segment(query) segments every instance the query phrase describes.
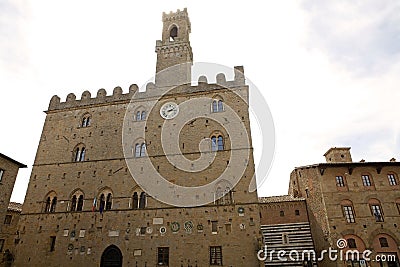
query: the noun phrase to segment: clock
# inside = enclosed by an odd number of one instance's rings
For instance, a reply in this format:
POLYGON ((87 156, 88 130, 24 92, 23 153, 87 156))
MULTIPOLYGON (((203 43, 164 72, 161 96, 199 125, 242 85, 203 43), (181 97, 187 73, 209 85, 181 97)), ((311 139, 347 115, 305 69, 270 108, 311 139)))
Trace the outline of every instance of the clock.
POLYGON ((171 119, 175 118, 178 114, 179 110, 179 105, 173 102, 167 102, 161 107, 160 112, 161 117, 165 119, 171 119))

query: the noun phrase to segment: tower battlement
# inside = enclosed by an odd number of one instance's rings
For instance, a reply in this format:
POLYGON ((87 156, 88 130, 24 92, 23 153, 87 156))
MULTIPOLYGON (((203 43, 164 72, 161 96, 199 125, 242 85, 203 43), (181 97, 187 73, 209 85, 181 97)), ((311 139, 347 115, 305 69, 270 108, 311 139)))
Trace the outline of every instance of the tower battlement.
POLYGON ((189 22, 189 17, 188 15, 187 8, 184 8, 182 11, 179 9, 175 12, 170 11, 169 13, 163 12, 162 16, 162 20, 163 22, 180 19, 187 19, 189 22))
MULTIPOLYGON (((58 110, 96 105, 107 104, 119 102, 130 102, 134 96, 138 99, 143 99, 153 97, 163 92, 162 88, 158 88, 154 83, 151 82, 146 84, 146 90, 144 91, 138 92, 139 89, 137 84, 132 84, 129 88, 129 93, 124 94, 121 87, 115 87, 112 95, 107 95, 107 91, 103 88, 98 90, 96 97, 92 97, 90 92, 86 90, 82 94, 80 99, 76 99, 76 96, 73 92, 67 95, 65 102, 61 102, 60 96, 54 95, 50 101, 48 111, 58 110)), ((184 88, 182 93, 193 93, 209 91, 225 88, 231 88, 245 86, 245 79, 243 66, 234 66, 234 80, 227 81, 224 73, 218 73, 216 76, 216 83, 209 83, 207 77, 203 75, 198 77, 198 85, 187 87, 184 88)))

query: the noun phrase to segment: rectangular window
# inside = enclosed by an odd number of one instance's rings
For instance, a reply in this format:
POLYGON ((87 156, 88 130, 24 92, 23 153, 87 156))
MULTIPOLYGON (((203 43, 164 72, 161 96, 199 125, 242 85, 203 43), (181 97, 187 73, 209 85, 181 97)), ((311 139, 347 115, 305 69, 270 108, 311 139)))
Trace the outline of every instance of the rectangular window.
POLYGON ((0 182, 1 182, 3 177, 4 171, 3 169, 0 169, 0 182))
POLYGON ((12 215, 6 215, 5 217, 4 224, 10 224, 12 219, 12 215))
POLYGON ((336 183, 337 187, 344 187, 345 185, 343 176, 336 176, 336 183))
POLYGON ((385 247, 389 247, 389 245, 387 239, 383 237, 382 237, 380 238, 379 239, 380 245, 382 248, 385 247))
POLYGON ((55 246, 56 236, 50 236, 50 252, 56 251, 55 250, 55 246))
POLYGON ((4 239, 0 239, 0 252, 2 252, 4 247, 4 244, 5 240, 4 239))
POLYGON ((395 177, 394 174, 388 174, 389 185, 397 185, 397 182, 395 177))
POLYGON ((380 205, 371 205, 371 210, 372 214, 375 218, 376 222, 381 222, 385 221, 383 219, 383 215, 380 205))
POLYGON ((344 214, 345 217, 347 222, 350 223, 355 223, 355 218, 352 206, 343 206, 343 210, 344 214))
POLYGON ((212 233, 215 234, 218 232, 218 221, 214 221, 210 222, 212 223, 212 233))
POLYGON ((158 250, 157 256, 157 260, 158 266, 168 266, 169 264, 169 247, 159 247, 158 250))
POLYGON ((371 186, 371 181, 369 175, 362 175, 362 181, 364 186, 371 186))
POLYGON ((220 246, 211 246, 210 249, 210 265, 218 265, 222 266, 222 247, 220 246))
POLYGON ((349 248, 356 248, 356 242, 354 238, 349 238, 348 240, 347 238, 347 243, 349 248))

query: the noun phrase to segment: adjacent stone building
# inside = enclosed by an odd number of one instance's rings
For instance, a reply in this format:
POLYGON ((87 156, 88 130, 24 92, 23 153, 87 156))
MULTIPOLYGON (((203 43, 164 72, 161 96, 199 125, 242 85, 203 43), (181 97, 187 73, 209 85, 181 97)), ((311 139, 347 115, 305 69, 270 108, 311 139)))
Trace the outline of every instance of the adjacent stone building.
POLYGON ((274 266, 278 267, 283 266, 299 267, 306 266, 317 266, 316 261, 312 261, 313 255, 311 251, 315 251, 308 216, 306 203, 304 198, 295 198, 290 195, 266 197, 260 198, 260 221, 264 244, 264 248, 265 266, 274 266), (285 251, 285 255, 279 255, 278 251, 285 251))
POLYGON ((4 253, 0 259, 0 266, 2 265, 11 263, 14 256, 14 242, 18 218, 17 214, 18 212, 18 203, 10 203, 10 199, 18 172, 20 168, 26 168, 27 166, 1 153, 0 154, 0 252, 4 253))
POLYGON ((131 86, 128 93, 123 93, 120 87, 115 88, 111 96, 102 88, 94 97, 86 90, 79 100, 71 93, 63 103, 57 95, 51 99, 38 148, 19 224, 20 241, 17 247, 16 266, 223 266, 261 266, 256 256, 261 244, 258 197, 254 187, 254 169, 248 109, 249 88, 245 83, 243 67, 234 67, 234 80, 226 81, 224 74, 218 74, 216 84, 208 83, 206 77, 200 77, 197 85, 191 85, 192 50, 189 39, 191 29, 187 9, 163 15, 162 40, 156 42, 157 64, 155 83, 149 83, 144 91, 139 91, 136 85, 131 86))
POLYGON ((295 168, 291 174, 289 189, 289 194, 307 199, 306 200, 314 240, 318 253, 329 248, 338 249, 344 253, 349 250, 357 250, 361 252, 368 250, 372 250, 371 261, 367 262, 354 259, 346 261, 345 257, 334 261, 328 260, 322 261, 319 266, 384 266, 399 267, 400 225, 400 186, 399 181, 400 163, 393 159, 387 162, 367 162, 363 160, 359 162, 353 162, 349 147, 330 148, 325 154, 326 163, 322 163, 299 167, 295 168), (378 260, 377 256, 388 260, 384 262, 378 260), (344 245, 343 250, 339 248, 344 245), (390 259, 389 255, 395 257, 390 259))

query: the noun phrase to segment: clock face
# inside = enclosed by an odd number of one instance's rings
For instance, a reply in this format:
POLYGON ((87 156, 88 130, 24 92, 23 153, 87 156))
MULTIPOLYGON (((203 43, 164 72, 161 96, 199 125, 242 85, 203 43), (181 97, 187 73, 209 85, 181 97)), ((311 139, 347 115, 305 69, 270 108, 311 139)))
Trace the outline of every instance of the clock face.
POLYGON ((179 111, 179 107, 176 103, 172 102, 167 102, 169 103, 166 103, 161 107, 160 112, 161 117, 162 117, 165 119, 172 119, 177 116, 179 111))

